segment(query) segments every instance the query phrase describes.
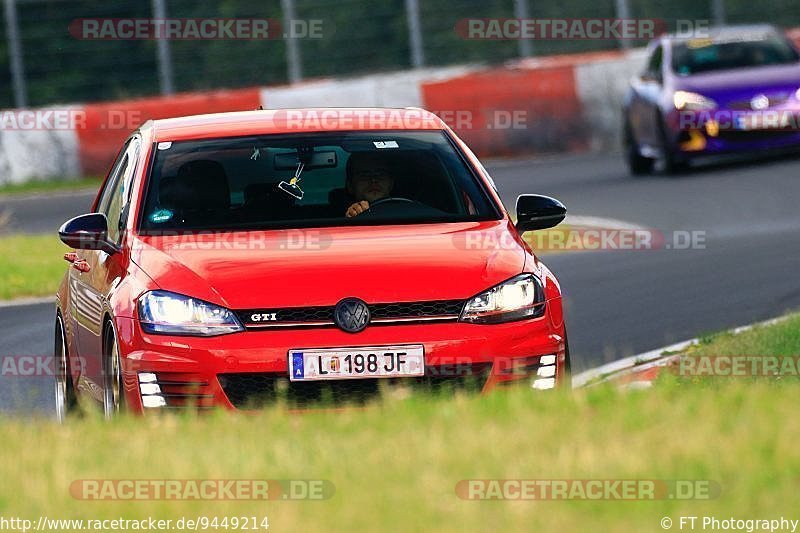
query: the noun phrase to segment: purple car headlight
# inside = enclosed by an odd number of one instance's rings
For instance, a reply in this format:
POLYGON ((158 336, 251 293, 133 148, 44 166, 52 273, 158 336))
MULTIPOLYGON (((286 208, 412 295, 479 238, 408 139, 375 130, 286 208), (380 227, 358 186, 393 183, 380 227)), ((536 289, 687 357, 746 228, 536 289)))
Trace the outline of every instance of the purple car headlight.
POLYGON ((676 91, 673 96, 673 102, 676 109, 680 111, 694 111, 711 110, 717 108, 717 103, 712 99, 698 93, 686 91, 676 91))

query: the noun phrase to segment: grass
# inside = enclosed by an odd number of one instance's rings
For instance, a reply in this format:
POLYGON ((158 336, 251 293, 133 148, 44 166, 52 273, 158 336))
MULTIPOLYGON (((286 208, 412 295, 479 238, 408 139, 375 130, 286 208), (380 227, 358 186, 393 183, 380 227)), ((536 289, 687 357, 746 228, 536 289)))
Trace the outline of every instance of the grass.
POLYGON ((463 531, 659 531, 661 517, 709 516, 749 518, 789 516, 796 507, 796 481, 800 475, 800 420, 796 415, 800 387, 729 383, 717 391, 665 383, 647 392, 625 393, 602 387, 566 394, 536 394, 522 388, 484 396, 429 397, 419 396, 376 404, 365 409, 288 415, 277 408, 252 416, 170 417, 120 420, 110 424, 92 416, 61 427, 47 421, 7 420, 0 424, 4 453, 0 462, 0 516, 90 519, 267 516, 272 530, 332 530, 463 531), (77 501, 70 496, 70 483, 85 479, 320 479, 332 482, 336 493, 329 501, 238 501, 77 501), (456 496, 455 485, 462 479, 622 479, 709 480, 720 486, 720 497, 709 500, 605 501, 466 501, 456 496))
POLYGON ((100 178, 92 177, 82 177, 80 178, 66 178, 55 180, 51 179, 45 180, 35 180, 22 183, 4 184, 0 186, 0 196, 20 195, 24 194, 67 191, 85 189, 92 189, 96 190, 100 185, 100 178))
MULTIPOLYGON (((300 530, 497 531, 661 531, 661 517, 670 517, 676 530, 681 516, 714 516, 722 519, 793 518, 800 467, 800 419, 795 415, 800 396, 797 381, 723 380, 710 387, 688 384, 668 376, 646 391, 622 391, 605 386, 537 394, 520 387, 483 396, 414 394, 404 397, 387 397, 364 408, 289 414, 277 406, 251 416, 214 413, 204 416, 121 418, 109 424, 93 414, 61 426, 46 420, 0 419, 0 441, 5 444, 0 466, 0 515, 37 519, 40 515, 65 519, 172 519, 204 517, 268 517, 272 530, 300 530), (323 501, 83 501, 72 498, 69 487, 75 480, 120 480, 279 479, 326 480, 335 486, 335 495, 323 501), (720 493, 711 499, 516 501, 467 501, 456 496, 456 483, 466 479, 598 480, 708 480, 720 493)), ((800 315, 786 321, 735 336, 724 334, 710 336, 696 349, 699 353, 800 354, 800 315)))
POLYGON ((718 333, 701 338, 699 343, 690 347, 687 353, 691 355, 716 356, 723 355, 767 355, 771 356, 786 355, 800 355, 800 314, 791 314, 787 319, 774 324, 758 326, 738 334, 728 332, 718 333))
POLYGON ((675 379, 685 384, 709 388, 719 387, 722 382, 734 380, 751 383, 761 381, 771 382, 783 380, 794 383, 800 373, 796 364, 790 363, 800 357, 800 314, 791 314, 776 323, 757 326, 739 333, 723 332, 704 336, 681 352, 682 358, 671 366, 675 377, 671 376, 665 379, 675 379), (773 368, 768 376, 759 375, 764 370, 773 368))
POLYGON ((532 249, 536 253, 543 256, 548 255, 577 251, 564 245, 568 242, 570 232, 574 230, 573 226, 562 224, 552 228, 524 233, 522 237, 532 249))
POLYGON ((54 235, 12 235, 0 237, 0 301, 18 298, 54 295, 66 269, 67 264, 63 259, 63 254, 70 250, 54 235))

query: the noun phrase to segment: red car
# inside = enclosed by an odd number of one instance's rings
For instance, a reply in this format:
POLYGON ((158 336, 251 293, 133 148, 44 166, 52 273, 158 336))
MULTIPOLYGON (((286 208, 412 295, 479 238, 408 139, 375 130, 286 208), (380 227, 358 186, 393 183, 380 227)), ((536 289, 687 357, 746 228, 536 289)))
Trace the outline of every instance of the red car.
POLYGON ((523 382, 536 390, 569 383, 569 356, 559 283, 520 237, 521 232, 556 226, 567 213, 561 202, 544 196, 522 195, 517 200, 516 224, 505 210, 490 176, 463 142, 437 116, 419 109, 311 109, 230 113, 149 121, 127 139, 108 175, 90 213, 67 221, 59 230, 61 240, 76 251, 64 256, 71 264, 58 292, 55 330, 58 410, 63 418, 82 396, 102 404, 108 417, 123 408, 135 412, 164 409, 250 408, 277 401, 300 407, 363 401, 388 388, 472 387, 485 391, 500 385, 523 382))

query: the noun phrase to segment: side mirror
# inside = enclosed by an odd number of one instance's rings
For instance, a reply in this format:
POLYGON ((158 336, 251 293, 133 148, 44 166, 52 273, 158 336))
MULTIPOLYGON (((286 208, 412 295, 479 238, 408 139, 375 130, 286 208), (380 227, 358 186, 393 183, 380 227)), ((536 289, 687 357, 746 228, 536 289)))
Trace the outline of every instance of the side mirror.
POLYGON ((108 222, 104 213, 91 213, 78 216, 64 223, 59 230, 59 236, 62 242, 73 249, 96 250, 104 251, 110 255, 118 252, 119 248, 108 239, 108 222))
POLYGON ((516 228, 520 233, 528 231, 539 230, 554 227, 564 220, 567 212, 566 208, 560 201, 550 197, 540 195, 527 194, 518 196, 516 206, 517 221, 516 228))
POLYGON ((640 76, 640 80, 643 82, 648 82, 655 83, 660 85, 663 84, 663 79, 661 73, 647 72, 640 76))

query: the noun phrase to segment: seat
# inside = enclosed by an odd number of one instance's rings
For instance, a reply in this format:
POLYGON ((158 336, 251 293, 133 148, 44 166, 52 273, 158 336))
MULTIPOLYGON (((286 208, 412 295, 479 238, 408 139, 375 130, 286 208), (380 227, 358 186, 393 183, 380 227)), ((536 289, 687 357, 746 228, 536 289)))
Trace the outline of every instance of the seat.
POLYGON ((168 176, 161 179, 159 187, 159 203, 161 207, 173 210, 176 214, 178 219, 191 225, 202 225, 222 220, 226 217, 230 209, 231 203, 228 179, 223 166, 219 162, 211 160, 195 160, 184 163, 179 169, 176 176, 168 176))
POLYGON ((328 199, 332 212, 339 216, 343 216, 347 209, 356 201, 349 194, 344 187, 336 188, 331 190, 328 195, 328 199))
POLYGON ((295 205, 295 199, 277 189, 277 183, 255 183, 246 186, 244 190, 244 209, 246 220, 255 221, 264 221, 268 220, 279 221, 290 219, 293 214, 293 209, 295 205))
POLYGON ((208 210, 221 210, 230 208, 230 190, 227 176, 223 166, 219 162, 211 160, 194 160, 183 164, 179 169, 176 178, 175 198, 178 202, 179 207, 185 209, 208 210))

